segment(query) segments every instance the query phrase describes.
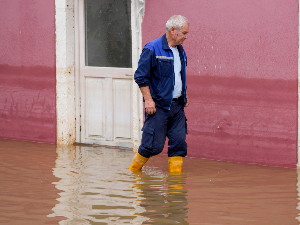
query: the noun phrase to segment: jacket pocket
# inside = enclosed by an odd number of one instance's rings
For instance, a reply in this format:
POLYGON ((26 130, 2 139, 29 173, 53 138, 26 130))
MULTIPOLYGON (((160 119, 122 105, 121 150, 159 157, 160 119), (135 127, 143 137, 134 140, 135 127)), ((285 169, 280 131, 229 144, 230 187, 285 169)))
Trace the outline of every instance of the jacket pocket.
POLYGON ((153 128, 149 127, 143 127, 142 132, 143 130, 142 139, 142 145, 146 148, 151 149, 153 148, 154 130, 153 128))
POLYGON ((173 71, 172 66, 173 68, 172 64, 173 66, 173 61, 169 59, 158 59, 158 67, 159 73, 161 76, 170 77, 172 76, 173 71))

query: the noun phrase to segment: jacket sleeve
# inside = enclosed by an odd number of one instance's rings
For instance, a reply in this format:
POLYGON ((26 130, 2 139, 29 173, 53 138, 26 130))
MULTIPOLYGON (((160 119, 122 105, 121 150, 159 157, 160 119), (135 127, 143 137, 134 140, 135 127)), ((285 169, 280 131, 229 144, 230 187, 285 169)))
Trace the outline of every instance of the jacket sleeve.
POLYGON ((134 75, 135 82, 137 83, 139 87, 142 87, 149 86, 150 78, 150 76, 152 68, 156 66, 156 59, 153 51, 147 48, 144 48, 142 52, 139 60, 138 67, 134 75))

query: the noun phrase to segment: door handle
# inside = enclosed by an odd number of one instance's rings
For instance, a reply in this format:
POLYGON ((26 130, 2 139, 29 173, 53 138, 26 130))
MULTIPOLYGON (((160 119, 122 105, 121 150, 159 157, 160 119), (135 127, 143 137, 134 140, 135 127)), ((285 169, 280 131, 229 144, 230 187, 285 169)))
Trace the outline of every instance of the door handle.
POLYGON ((131 74, 124 74, 127 76, 134 76, 131 74))

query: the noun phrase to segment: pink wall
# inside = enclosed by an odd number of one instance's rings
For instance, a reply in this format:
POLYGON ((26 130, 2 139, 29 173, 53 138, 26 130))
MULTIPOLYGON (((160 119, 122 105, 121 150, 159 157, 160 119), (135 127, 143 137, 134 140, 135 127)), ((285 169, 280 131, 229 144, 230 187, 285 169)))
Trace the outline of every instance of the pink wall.
POLYGON ((0 138, 5 138, 55 143, 56 141, 56 112, 55 105, 56 98, 55 55, 55 0, 11 0, 13 1, 0 0, 0 50, 1 48, 0 60, 0 138))
POLYGON ((165 31, 165 23, 170 16, 176 14, 186 15, 190 22, 190 34, 184 45, 188 57, 187 80, 191 104, 186 110, 188 121, 189 134, 187 138, 188 146, 188 156, 219 160, 287 167, 296 167, 297 155, 297 90, 298 48, 298 0, 229 0, 225 1, 217 0, 200 0, 180 1, 152 0, 146 2, 146 8, 144 21, 142 25, 143 45, 155 38, 160 37, 165 31))

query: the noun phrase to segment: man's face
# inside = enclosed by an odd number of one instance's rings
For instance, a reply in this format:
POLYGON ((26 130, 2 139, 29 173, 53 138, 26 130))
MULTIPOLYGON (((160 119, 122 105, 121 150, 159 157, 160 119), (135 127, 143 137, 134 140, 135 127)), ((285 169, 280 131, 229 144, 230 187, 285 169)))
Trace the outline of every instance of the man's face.
POLYGON ((184 40, 188 38, 188 36, 187 36, 189 32, 189 25, 185 22, 183 25, 181 30, 177 30, 177 29, 172 27, 172 36, 173 42, 176 44, 174 45, 179 45, 183 44, 184 40))

